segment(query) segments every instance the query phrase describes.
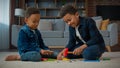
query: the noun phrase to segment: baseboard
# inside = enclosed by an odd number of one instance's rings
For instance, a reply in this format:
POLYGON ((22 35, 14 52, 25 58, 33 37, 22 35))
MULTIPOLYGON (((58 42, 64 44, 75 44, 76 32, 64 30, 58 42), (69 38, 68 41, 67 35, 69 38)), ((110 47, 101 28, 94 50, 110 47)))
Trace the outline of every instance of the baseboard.
POLYGON ((47 46, 51 49, 62 49, 66 46, 47 46))

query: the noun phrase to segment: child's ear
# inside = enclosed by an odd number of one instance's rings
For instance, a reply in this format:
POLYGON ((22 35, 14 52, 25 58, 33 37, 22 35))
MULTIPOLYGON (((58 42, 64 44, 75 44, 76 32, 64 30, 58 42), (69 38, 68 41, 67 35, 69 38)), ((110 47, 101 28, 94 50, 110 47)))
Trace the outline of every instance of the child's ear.
POLYGON ((27 23, 27 19, 28 20, 25 16, 24 22, 27 23))
POLYGON ((74 14, 78 17, 79 17, 79 13, 77 12, 74 14))

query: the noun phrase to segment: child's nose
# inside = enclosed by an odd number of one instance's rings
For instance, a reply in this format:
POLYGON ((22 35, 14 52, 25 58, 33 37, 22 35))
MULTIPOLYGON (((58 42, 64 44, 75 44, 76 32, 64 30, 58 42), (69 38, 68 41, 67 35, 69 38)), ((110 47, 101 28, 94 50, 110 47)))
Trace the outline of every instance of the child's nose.
POLYGON ((66 23, 69 25, 71 25, 71 22, 66 23))
POLYGON ((35 25, 38 25, 39 23, 40 22, 36 22, 35 25))

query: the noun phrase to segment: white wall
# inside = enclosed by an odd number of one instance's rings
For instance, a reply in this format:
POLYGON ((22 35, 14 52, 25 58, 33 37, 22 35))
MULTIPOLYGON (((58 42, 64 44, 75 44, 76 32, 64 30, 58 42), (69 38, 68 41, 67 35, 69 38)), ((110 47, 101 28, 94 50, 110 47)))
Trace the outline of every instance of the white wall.
POLYGON ((10 17, 8 16, 10 16, 9 12, 10 8, 9 10, 10 6, 10 0, 0 0, 0 49, 8 49, 9 47, 9 28, 10 22, 9 24, 10 20, 9 21, 10 17))

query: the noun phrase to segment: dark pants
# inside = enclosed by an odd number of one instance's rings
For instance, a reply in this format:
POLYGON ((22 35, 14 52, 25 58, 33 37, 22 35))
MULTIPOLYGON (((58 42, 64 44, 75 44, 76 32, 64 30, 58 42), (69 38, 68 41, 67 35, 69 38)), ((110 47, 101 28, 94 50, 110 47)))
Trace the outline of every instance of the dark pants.
POLYGON ((91 46, 90 46, 84 49, 84 50, 81 55, 76 56, 76 55, 69 54, 67 57, 72 59, 73 58, 84 58, 84 60, 95 60, 99 59, 104 51, 104 48, 102 51, 98 45, 93 45, 91 46))
POLYGON ((21 60, 24 61, 41 61, 41 58, 57 58, 58 52, 57 51, 52 54, 53 55, 47 55, 49 56, 45 55, 41 55, 39 52, 33 51, 28 51, 30 52, 23 53, 21 56, 21 60))

